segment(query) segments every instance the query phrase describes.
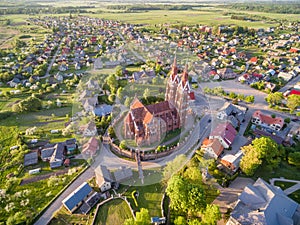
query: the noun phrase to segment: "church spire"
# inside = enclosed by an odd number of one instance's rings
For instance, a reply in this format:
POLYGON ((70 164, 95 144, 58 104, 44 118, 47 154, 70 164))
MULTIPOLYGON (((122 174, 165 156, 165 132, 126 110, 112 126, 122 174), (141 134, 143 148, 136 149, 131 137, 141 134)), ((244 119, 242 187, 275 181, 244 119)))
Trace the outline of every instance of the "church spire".
POLYGON ((188 66, 186 63, 185 68, 182 75, 181 80, 182 78, 183 87, 188 81, 188 66))
POLYGON ((172 67, 171 74, 172 78, 174 78, 178 73, 177 63, 177 59, 176 55, 175 55, 172 67))

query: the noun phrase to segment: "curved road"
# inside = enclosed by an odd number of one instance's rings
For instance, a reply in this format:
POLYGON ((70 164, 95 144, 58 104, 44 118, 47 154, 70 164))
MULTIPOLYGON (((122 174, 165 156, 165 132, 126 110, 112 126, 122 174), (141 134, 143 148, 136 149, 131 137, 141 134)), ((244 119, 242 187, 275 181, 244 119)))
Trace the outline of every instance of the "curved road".
MULTIPOLYGON (((101 153, 96 157, 95 162, 72 183, 49 207, 43 214, 34 224, 37 225, 45 225, 49 223, 52 218, 54 213, 62 206, 62 201, 77 188, 84 182, 94 176, 94 168, 101 164, 106 166, 110 169, 118 168, 121 166, 125 166, 129 167, 133 169, 137 169, 137 163, 133 161, 129 161, 118 157, 109 150, 107 145, 101 147, 101 153)), ((176 151, 170 155, 163 158, 149 161, 143 161, 142 164, 143 169, 156 168, 164 166, 168 162, 174 159, 178 155, 183 154, 187 154, 187 158, 190 159, 194 153, 199 147, 204 138, 209 134, 210 130, 210 123, 208 122, 210 119, 210 115, 205 115, 195 126, 188 140, 176 151), (190 150, 194 146, 191 152, 190 150), (199 138, 201 140, 198 142, 199 138)))

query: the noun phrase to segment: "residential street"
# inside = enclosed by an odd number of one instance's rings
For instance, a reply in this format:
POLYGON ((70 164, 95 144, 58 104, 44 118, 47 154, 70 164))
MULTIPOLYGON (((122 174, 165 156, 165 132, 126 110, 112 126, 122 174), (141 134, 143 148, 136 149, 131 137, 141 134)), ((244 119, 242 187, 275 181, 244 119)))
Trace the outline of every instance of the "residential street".
MULTIPOLYGON (((56 210, 60 208, 62 204, 62 200, 65 198, 84 182, 94 176, 94 170, 99 164, 107 166, 110 169, 115 169, 121 166, 126 166, 136 170, 137 168, 137 163, 134 161, 129 161, 118 157, 114 154, 108 149, 108 145, 104 145, 101 149, 99 154, 92 165, 82 174, 61 194, 50 206, 39 219, 34 225, 44 225, 48 223, 51 219, 56 210)), ((172 154, 163 158, 150 161, 142 162, 143 169, 156 168, 162 167, 168 162, 174 159, 178 155, 183 154, 187 154, 187 158, 190 159, 194 153, 195 150, 197 150, 204 138, 209 134, 210 130, 210 125, 207 121, 210 119, 210 115, 205 115, 195 127, 190 137, 180 148, 172 154), (197 142, 199 143, 190 151, 190 150, 197 142), (199 138, 201 140, 198 142, 199 138)))
POLYGON ((77 178, 61 195, 55 200, 43 214, 34 224, 37 225, 44 225, 48 224, 53 216, 53 215, 62 205, 62 200, 64 199, 82 184, 82 183, 91 178, 94 176, 94 171, 92 167, 90 167, 77 178))

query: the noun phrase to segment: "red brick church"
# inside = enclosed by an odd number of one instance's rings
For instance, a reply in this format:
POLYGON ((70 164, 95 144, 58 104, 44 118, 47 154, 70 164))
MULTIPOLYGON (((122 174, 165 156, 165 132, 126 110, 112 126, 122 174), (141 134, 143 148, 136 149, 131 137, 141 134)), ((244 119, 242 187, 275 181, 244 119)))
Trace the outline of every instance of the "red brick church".
POLYGON ((191 90, 188 79, 188 71, 186 66, 182 74, 178 74, 178 69, 175 57, 170 76, 168 79, 165 96, 165 101, 149 105, 143 105, 136 97, 132 103, 130 109, 124 120, 124 128, 125 138, 135 139, 136 143, 139 145, 150 145, 161 140, 165 133, 175 130, 184 126, 188 107, 188 101, 190 98, 191 90))

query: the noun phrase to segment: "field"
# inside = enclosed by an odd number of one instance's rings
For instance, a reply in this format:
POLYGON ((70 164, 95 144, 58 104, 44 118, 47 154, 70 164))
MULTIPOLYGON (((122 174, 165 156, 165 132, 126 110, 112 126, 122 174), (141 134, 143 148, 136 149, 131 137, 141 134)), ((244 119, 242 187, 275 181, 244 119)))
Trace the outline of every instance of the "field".
POLYGON ((183 25, 181 24, 192 25, 198 24, 205 25, 209 25, 211 26, 221 24, 233 24, 241 26, 246 26, 256 28, 262 28, 271 26, 275 26, 265 22, 254 22, 233 20, 228 16, 224 16, 222 12, 218 11, 198 11, 192 10, 182 11, 156 10, 151 11, 147 11, 130 13, 113 13, 107 12, 92 14, 90 16, 121 21, 136 24, 146 24, 150 25, 159 24, 172 24, 183 25))
POLYGON ((132 218, 132 216, 129 208, 125 201, 124 201, 120 199, 116 199, 109 202, 101 206, 97 215, 96 221, 95 225, 110 225, 123 224, 126 219, 132 218))

